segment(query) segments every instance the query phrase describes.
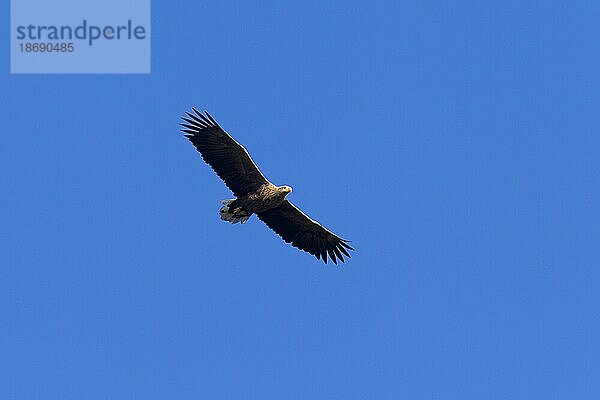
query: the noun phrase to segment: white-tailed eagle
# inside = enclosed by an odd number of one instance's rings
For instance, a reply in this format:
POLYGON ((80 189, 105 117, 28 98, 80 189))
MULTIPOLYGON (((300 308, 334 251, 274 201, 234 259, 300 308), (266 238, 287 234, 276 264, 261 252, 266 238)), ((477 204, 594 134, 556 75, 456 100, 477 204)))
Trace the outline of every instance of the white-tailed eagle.
POLYGON ((288 186, 276 186, 267 180, 250 157, 246 149, 225 132, 208 112, 202 114, 193 107, 193 113, 186 112, 187 117, 181 117, 185 122, 180 124, 185 135, 192 143, 205 161, 217 174, 237 198, 222 201, 223 205, 220 211, 221 219, 232 223, 245 222, 254 213, 286 242, 302 250, 311 254, 327 263, 328 257, 336 264, 338 259, 344 262, 344 256, 350 257, 347 250, 353 250, 346 240, 336 235, 305 214, 284 197, 293 190, 288 186))

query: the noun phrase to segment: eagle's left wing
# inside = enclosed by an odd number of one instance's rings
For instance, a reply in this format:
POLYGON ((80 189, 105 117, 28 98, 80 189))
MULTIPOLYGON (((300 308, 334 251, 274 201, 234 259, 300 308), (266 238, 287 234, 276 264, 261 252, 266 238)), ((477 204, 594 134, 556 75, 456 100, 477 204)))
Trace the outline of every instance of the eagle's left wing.
POLYGON ((207 111, 204 115, 193 108, 193 113, 186 112, 188 117, 183 117, 182 130, 204 159, 225 183, 230 190, 238 197, 242 196, 257 189, 268 181, 258 168, 244 147, 237 142, 226 132, 221 127, 207 111))
POLYGON ((294 246, 315 256, 317 259, 322 258, 325 263, 327 263, 327 254, 336 265, 337 263, 336 256, 344 263, 344 259, 342 253, 348 257, 350 256, 346 249, 355 250, 348 245, 348 241, 343 239, 326 229, 317 222, 310 218, 286 199, 280 206, 257 214, 258 218, 264 222, 286 242, 290 243, 294 246))

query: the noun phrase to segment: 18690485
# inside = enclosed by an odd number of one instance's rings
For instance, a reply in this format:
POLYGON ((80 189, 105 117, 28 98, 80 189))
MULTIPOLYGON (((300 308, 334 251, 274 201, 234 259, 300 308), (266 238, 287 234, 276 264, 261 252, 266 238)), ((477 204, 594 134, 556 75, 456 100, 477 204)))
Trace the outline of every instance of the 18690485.
POLYGON ((33 53, 44 52, 69 53, 75 50, 74 44, 71 42, 52 43, 48 42, 49 43, 26 42, 28 43, 19 43, 19 47, 21 52, 33 53))

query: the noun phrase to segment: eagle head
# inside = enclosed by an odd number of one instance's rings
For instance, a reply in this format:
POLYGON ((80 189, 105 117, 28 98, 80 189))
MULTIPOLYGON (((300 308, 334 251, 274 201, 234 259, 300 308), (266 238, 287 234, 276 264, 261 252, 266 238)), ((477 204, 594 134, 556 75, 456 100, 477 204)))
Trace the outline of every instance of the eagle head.
POLYGON ((278 191, 283 194, 286 195, 291 192, 292 192, 292 188, 289 186, 283 185, 285 186, 282 186, 278 187, 278 191))

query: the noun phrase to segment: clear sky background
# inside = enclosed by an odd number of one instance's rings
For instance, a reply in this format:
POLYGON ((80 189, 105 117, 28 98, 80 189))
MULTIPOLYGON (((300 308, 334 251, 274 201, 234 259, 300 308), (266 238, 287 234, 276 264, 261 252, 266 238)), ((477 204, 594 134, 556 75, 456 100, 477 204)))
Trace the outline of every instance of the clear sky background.
MULTIPOLYGON (((399 399, 597 399, 600 394, 600 206, 600 80, 600 4, 591 1, 483 2, 410 1, 406 2, 169 2, 155 0, 152 12, 152 75, 9 75, 8 37, 1 41, 0 230, 0 397, 4 399, 399 399), (343 267, 326 265, 286 244, 254 217, 244 226, 224 224, 218 217, 219 201, 231 194, 178 131, 178 118, 192 106, 208 110, 251 154, 270 180, 295 187, 290 198, 316 219, 352 242, 357 251, 343 267)), ((9 8, 6 1, 1 8, 7 36, 9 8)))

